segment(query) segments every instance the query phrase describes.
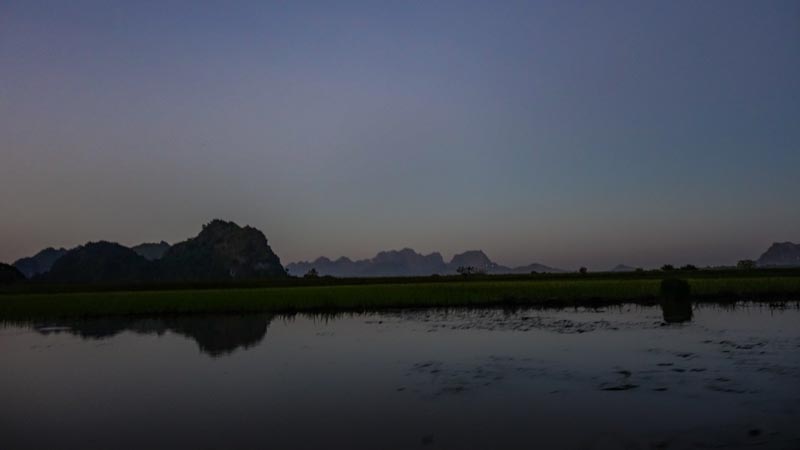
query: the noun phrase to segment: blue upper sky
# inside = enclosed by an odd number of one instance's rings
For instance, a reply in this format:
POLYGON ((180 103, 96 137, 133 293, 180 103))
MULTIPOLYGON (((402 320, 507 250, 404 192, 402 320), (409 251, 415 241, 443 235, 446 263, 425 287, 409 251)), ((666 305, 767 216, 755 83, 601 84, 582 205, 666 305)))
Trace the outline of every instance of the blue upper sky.
POLYGON ((776 1, 434 1, 18 1, 0 2, 0 261, 9 262, 48 246, 70 246, 102 238, 129 244, 162 239, 176 241, 197 233, 202 223, 218 216, 262 229, 284 262, 323 255, 367 257, 382 249, 407 247, 446 254, 480 247, 501 264, 524 264, 536 261, 568 268, 584 265, 599 269, 615 265, 722 264, 757 255, 772 241, 800 240, 800 1, 776 1))

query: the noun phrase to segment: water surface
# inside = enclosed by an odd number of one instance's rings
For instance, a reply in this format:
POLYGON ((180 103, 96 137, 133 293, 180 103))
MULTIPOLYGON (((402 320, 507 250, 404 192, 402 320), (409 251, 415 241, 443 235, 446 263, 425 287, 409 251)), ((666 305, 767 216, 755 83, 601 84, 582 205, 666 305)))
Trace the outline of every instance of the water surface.
POLYGON ((333 316, 204 316, 19 323, 0 325, 0 448, 347 448, 351 449, 460 448, 800 448, 800 311, 796 303, 772 305, 758 303, 730 306, 660 307, 628 306, 599 309, 535 310, 474 309, 401 311, 333 316))

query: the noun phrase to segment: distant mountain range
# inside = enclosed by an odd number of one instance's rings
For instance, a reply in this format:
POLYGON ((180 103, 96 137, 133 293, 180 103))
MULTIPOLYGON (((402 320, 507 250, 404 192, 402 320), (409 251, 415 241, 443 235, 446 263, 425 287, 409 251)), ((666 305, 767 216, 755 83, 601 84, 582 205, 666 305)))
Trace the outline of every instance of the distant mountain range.
POLYGON ((470 267, 478 271, 490 274, 528 274, 532 272, 547 273, 559 273, 563 270, 536 263, 512 268, 495 263, 482 250, 472 250, 454 255, 450 262, 445 262, 441 254, 436 252, 425 255, 418 253, 409 247, 399 250, 380 251, 375 257, 369 259, 353 260, 343 257, 333 260, 323 256, 312 261, 302 261, 288 264, 286 268, 288 273, 295 276, 302 276, 313 269, 321 276, 348 277, 415 276, 426 276, 434 274, 444 275, 457 273, 458 267, 470 267))
MULTIPOLYGON (((217 281, 296 276, 303 276, 313 269, 319 276, 350 277, 389 277, 447 275, 458 273, 460 268, 468 268, 472 272, 500 274, 560 273, 566 271, 537 263, 515 267, 504 266, 493 261, 481 250, 472 250, 457 254, 448 262, 437 252, 424 255, 409 248, 383 251, 368 259, 354 260, 344 257, 333 260, 325 257, 292 263, 284 268, 262 232, 250 226, 241 227, 233 222, 214 220, 204 226, 197 236, 171 246, 167 242, 145 243, 130 248, 113 242, 91 242, 69 250, 62 248, 46 248, 33 256, 19 259, 12 265, 0 264, 0 284, 14 283, 27 279, 57 283, 154 282, 217 281)), ((775 242, 756 261, 758 267, 800 267, 800 245, 789 242, 775 242)), ((611 268, 611 272, 628 272, 637 269, 621 264, 611 268)))
POLYGON ((195 237, 171 246, 165 242, 143 244, 130 248, 117 243, 102 241, 88 243, 69 250, 48 248, 29 258, 22 258, 14 263, 15 270, 34 280, 58 283, 92 283, 123 282, 128 283, 162 281, 215 281, 285 277, 286 272, 267 242, 266 237, 258 230, 249 226, 241 227, 232 222, 214 220, 203 227, 200 233, 195 237))
POLYGON ((791 242, 783 242, 781 243, 775 242, 760 256, 756 262, 759 267, 800 267, 800 244, 796 244, 791 242))

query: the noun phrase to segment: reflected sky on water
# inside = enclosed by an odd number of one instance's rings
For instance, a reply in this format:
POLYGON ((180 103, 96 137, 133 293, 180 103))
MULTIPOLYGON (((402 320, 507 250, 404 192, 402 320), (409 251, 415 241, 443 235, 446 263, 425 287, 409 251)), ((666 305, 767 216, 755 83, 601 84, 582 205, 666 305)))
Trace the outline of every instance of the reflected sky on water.
POLYGON ((326 316, 202 316, 15 323, 0 327, 0 406, 0 433, 8 448, 234 448, 613 448, 693 448, 698 446, 798 448, 800 434, 794 425, 800 415, 800 311, 795 302, 783 305, 741 304, 732 306, 634 305, 598 309, 530 310, 474 309, 398 311, 326 316))

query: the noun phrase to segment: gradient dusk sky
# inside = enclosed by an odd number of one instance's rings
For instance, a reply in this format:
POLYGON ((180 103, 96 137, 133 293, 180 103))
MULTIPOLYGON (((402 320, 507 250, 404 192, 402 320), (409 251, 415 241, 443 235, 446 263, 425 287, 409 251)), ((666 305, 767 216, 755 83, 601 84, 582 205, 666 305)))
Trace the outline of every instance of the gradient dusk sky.
POLYGON ((567 268, 606 269, 618 263, 649 267, 665 263, 724 264, 758 256, 772 241, 800 241, 800 1, 273 1, 0 1, 0 261, 9 262, 49 246, 68 247, 103 238, 131 245, 146 241, 175 242, 196 234, 213 217, 261 228, 284 263, 321 256, 368 257, 383 249, 410 247, 422 252, 439 251, 445 254, 481 248, 494 260, 508 265, 536 262, 567 268))

